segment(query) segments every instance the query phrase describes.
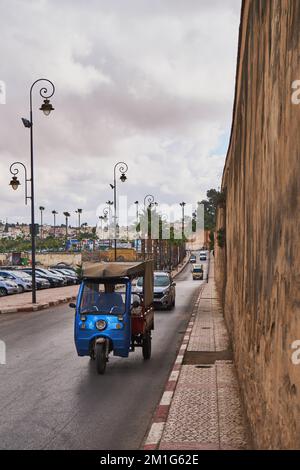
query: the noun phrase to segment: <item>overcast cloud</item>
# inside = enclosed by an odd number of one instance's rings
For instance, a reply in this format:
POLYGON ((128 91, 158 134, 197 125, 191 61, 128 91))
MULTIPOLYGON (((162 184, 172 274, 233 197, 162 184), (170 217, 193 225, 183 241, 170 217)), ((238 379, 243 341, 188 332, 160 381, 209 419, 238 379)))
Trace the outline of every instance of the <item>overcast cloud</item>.
POLYGON ((45 76, 55 82, 56 92, 52 100, 55 110, 49 117, 44 117, 38 109, 41 103, 37 88, 34 96, 36 204, 46 206, 45 221, 52 222, 51 209, 59 210, 58 223, 63 222, 62 211, 72 212, 71 225, 76 223, 74 210, 79 207, 84 209, 83 222, 96 223, 96 206, 113 197, 109 185, 112 181, 114 164, 122 159, 128 163, 127 183, 119 184, 120 194, 127 194, 129 201, 143 200, 145 194, 152 193, 158 202, 175 203, 180 201, 195 202, 205 197, 207 189, 219 186, 231 124, 240 8, 240 0, 0 0, 0 56, 1 60, 0 77, 6 84, 6 105, 0 104, 1 131, 0 146, 0 219, 8 218, 10 222, 30 220, 29 208, 24 207, 23 191, 13 192, 8 185, 10 179, 9 164, 17 160, 29 162, 29 131, 22 126, 20 116, 28 117, 29 87, 34 80, 45 76))

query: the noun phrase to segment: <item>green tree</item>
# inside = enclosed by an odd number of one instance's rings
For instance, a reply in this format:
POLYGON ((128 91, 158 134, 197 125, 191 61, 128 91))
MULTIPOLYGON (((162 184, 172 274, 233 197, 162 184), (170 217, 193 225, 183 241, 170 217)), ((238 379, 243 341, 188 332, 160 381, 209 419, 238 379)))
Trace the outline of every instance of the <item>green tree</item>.
POLYGON ((204 226, 205 230, 214 231, 216 224, 216 214, 218 206, 224 207, 226 200, 225 193, 212 188, 207 191, 207 199, 202 200, 201 202, 204 206, 204 226))

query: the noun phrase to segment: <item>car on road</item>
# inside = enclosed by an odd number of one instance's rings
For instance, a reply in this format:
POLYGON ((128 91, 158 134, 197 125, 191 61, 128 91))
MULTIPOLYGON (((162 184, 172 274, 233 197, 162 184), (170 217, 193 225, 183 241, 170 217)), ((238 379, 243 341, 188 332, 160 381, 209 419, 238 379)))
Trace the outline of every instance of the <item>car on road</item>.
POLYGON ((200 250, 199 258, 200 256, 200 261, 206 261, 207 259, 207 252, 203 250, 201 252, 200 250))
POLYGON ((203 280, 204 275, 203 266, 203 265, 198 264, 194 264, 193 268, 192 269, 192 276, 193 280, 203 280))
POLYGON ((15 282, 17 284, 19 292, 22 293, 26 291, 31 291, 32 289, 32 280, 25 275, 22 271, 13 271, 9 270, 9 271, 4 270, 0 270, 0 276, 4 278, 6 280, 11 280, 15 282))
MULTIPOLYGON (((175 307, 175 301, 176 293, 175 288, 176 284, 173 280, 170 273, 165 271, 154 271, 153 302, 154 308, 160 308, 170 310, 175 307)), ((139 294, 143 293, 143 278, 140 278, 137 280, 135 292, 139 294)))
POLYGON ((195 254, 191 254, 190 257, 189 261, 191 262, 189 263, 196 263, 196 255, 195 254))
POLYGON ((11 294, 15 294, 19 292, 18 285, 13 281, 9 279, 4 279, 4 278, 0 276, 0 297, 5 296, 11 294))

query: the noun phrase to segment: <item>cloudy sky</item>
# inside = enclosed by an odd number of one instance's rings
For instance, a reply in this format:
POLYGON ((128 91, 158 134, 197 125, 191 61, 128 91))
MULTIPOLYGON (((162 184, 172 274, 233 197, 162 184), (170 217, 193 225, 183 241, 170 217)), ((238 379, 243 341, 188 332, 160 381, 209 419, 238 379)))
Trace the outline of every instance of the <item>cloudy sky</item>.
POLYGON ((119 185, 120 194, 127 195, 129 202, 142 201, 147 193, 153 194, 158 202, 175 203, 184 200, 191 203, 204 198, 208 188, 219 187, 231 124, 240 8, 239 0, 0 0, 1 61, 0 78, 6 85, 6 104, 0 104, 0 220, 27 222, 30 217, 30 206, 24 207, 23 191, 13 192, 8 185, 10 179, 9 166, 13 161, 29 162, 29 131, 22 126, 20 117, 28 117, 29 87, 34 80, 41 77, 49 78, 55 83, 56 91, 52 99, 55 111, 47 118, 38 109, 41 104, 38 87, 34 91, 34 106, 36 206, 45 205, 45 221, 52 222, 51 210, 56 209, 60 214, 58 222, 63 222, 62 211, 72 212, 71 224, 76 224, 75 209, 79 207, 84 211, 83 222, 95 223, 97 206, 112 197, 113 165, 120 160, 128 162, 127 182, 119 185))

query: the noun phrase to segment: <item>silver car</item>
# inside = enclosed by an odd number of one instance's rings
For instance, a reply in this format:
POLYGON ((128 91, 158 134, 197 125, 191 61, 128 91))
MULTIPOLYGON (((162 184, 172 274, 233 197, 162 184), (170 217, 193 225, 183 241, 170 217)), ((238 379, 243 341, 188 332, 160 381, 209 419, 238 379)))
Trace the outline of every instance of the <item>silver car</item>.
POLYGON ((7 270, 9 271, 3 270, 0 271, 0 276, 1 276, 6 280, 11 280, 15 282, 17 284, 19 292, 22 293, 26 291, 31 291, 32 289, 32 282, 31 278, 26 276, 22 271, 15 271, 7 270))
MULTIPOLYGON (((154 286, 153 303, 154 307, 159 308, 170 310, 175 307, 175 295, 176 297, 175 289, 176 283, 173 281, 170 273, 163 271, 154 271, 154 286)), ((140 278, 137 280, 135 292, 138 293, 142 293, 143 289, 143 278, 140 278)))
POLYGON ((10 280, 6 280, 2 277, 0 275, 0 297, 3 296, 11 294, 15 294, 19 292, 18 286, 14 281, 10 280))

